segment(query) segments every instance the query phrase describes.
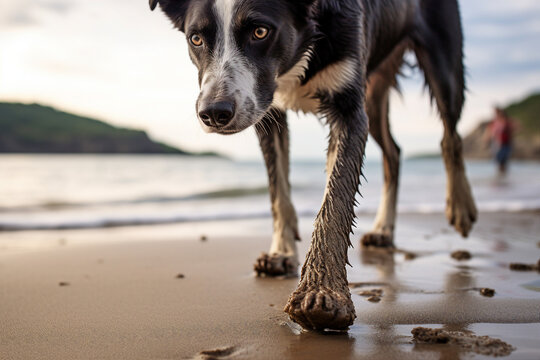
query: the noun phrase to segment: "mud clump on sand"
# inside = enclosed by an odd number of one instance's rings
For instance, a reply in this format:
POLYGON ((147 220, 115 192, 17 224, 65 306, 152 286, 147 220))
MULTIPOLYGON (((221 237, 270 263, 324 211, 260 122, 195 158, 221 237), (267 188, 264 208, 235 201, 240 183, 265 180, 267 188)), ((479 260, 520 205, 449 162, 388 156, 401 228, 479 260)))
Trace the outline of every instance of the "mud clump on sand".
POLYGON ((381 289, 371 289, 373 290, 368 290, 362 291, 358 294, 361 296, 368 297, 378 296, 378 297, 382 296, 383 292, 383 290, 381 289))
POLYGON ((417 255, 417 254, 410 252, 404 252, 405 261, 406 260, 410 260, 408 261, 416 259, 417 255))
POLYGON ((510 270, 515 271, 527 272, 528 271, 535 271, 539 270, 539 268, 540 264, 533 264, 515 263, 511 263, 509 266, 510 270))
POLYGON ((479 291, 482 296, 487 297, 493 297, 495 293, 495 290, 493 289, 487 288, 483 288, 479 291))
POLYGON ((366 300, 373 303, 377 303, 381 301, 381 298, 383 294, 383 290, 381 289, 372 289, 370 290, 365 290, 358 293, 359 295, 367 298, 366 300))
POLYGON ((508 356, 514 350, 513 346, 499 339, 492 338, 487 336, 478 336, 468 333, 457 331, 448 331, 441 329, 435 329, 420 327, 412 329, 413 340, 417 343, 438 344, 449 344, 458 346, 466 351, 488 356, 508 356))
POLYGON ((456 250, 458 251, 454 251, 451 255, 451 257, 459 261, 461 261, 470 260, 472 257, 471 253, 465 250, 456 250))
POLYGON ((388 286, 388 284, 383 282, 351 282, 348 284, 351 289, 356 289, 366 287, 384 286, 388 286))
POLYGON ((195 359, 210 360, 218 359, 227 358, 235 353, 236 349, 235 347, 226 347, 224 348, 220 348, 218 349, 201 351, 195 359))
POLYGON ((413 338, 416 342, 425 343, 434 343, 445 344, 450 342, 450 334, 444 330, 438 329, 433 329, 420 327, 416 327, 411 331, 413 338))

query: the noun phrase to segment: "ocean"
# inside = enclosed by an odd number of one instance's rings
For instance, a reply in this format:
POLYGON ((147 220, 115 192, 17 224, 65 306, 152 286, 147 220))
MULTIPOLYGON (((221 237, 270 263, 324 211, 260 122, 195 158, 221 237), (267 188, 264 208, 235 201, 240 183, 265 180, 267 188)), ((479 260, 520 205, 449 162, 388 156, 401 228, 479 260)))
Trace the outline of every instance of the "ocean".
MULTIPOLYGON (((235 219, 262 218, 271 216, 265 167, 263 163, 214 158, 197 158, 166 155, 0 155, 0 231, 94 228, 120 226, 235 219)), ((512 162, 507 178, 497 178, 494 164, 489 161, 467 161, 467 170, 479 211, 484 212, 540 210, 540 162, 512 162)), ((412 159, 403 161, 402 168, 398 210, 403 213, 444 213, 446 180, 441 159, 412 159)), ((325 184, 324 162, 294 161, 291 165, 292 198, 300 217, 314 217, 321 203, 325 184)), ((382 184, 382 163, 367 161, 364 168, 365 177, 358 200, 357 213, 375 213, 378 206, 382 184)))

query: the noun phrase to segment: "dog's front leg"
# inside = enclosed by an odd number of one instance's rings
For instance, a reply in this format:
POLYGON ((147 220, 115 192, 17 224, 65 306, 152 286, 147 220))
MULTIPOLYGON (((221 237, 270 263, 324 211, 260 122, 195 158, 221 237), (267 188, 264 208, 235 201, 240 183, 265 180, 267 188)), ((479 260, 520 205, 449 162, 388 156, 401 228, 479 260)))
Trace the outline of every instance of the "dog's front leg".
POLYGON ((330 125, 330 142, 327 168, 329 172, 322 207, 317 215, 311 245, 304 264, 299 285, 290 297, 285 309, 292 319, 307 329, 321 330, 325 329, 346 330, 355 320, 355 312, 348 286, 346 270, 348 248, 350 244, 349 238, 354 218, 355 197, 359 186, 364 150, 368 132, 368 123, 364 108, 363 89, 348 89, 346 93, 322 99, 320 103, 330 125))
POLYGON ((263 120, 256 127, 258 137, 268 172, 269 188, 273 218, 273 234, 272 243, 268 254, 262 254, 255 263, 254 268, 258 275, 277 276, 297 276, 298 266, 299 264, 296 243, 299 239, 296 213, 290 198, 289 167, 289 143, 287 122, 285 113, 275 109, 271 109, 263 120))

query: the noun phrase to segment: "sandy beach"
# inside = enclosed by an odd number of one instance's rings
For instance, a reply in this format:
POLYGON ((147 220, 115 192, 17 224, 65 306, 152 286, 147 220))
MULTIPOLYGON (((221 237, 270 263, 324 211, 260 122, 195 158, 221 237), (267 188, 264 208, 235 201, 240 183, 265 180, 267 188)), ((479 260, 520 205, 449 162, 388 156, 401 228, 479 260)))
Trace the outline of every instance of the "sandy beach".
MULTIPOLYGON (((269 245, 271 219, 246 220, 87 230, 12 232, 0 233, 0 359, 183 359, 190 358, 303 359, 324 358, 347 359, 431 359, 480 358, 484 356, 454 344, 420 344, 413 341, 411 330, 418 326, 468 332, 501 340, 513 346, 509 359, 537 359, 540 353, 540 276, 538 272, 518 272, 508 269, 511 262, 536 263, 540 257, 539 238, 539 213, 483 214, 470 239, 463 240, 451 231, 441 215, 402 215, 399 220, 396 244, 407 252, 362 251, 358 245, 358 235, 353 236, 354 248, 349 251, 349 279, 358 318, 347 334, 325 334, 303 332, 281 311, 289 294, 295 287, 298 279, 277 279, 255 278, 252 269, 253 260, 269 245), (461 249, 469 251, 473 258, 465 261, 452 260, 450 253, 461 249), (370 302, 363 291, 382 290, 381 302, 370 302), (479 288, 495 289, 493 298, 480 295, 479 288)), ((302 218, 301 223, 303 238, 299 251, 305 255, 309 243, 310 219, 302 218)), ((362 216, 358 222, 357 234, 369 228, 371 218, 362 216)))

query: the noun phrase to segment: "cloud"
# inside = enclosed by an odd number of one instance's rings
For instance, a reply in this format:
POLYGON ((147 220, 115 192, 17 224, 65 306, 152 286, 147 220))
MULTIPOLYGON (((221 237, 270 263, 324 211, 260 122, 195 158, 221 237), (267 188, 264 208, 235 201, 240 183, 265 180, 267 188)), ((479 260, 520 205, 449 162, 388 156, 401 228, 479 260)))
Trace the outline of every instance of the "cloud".
POLYGON ((477 84, 492 85, 511 82, 521 79, 523 86, 530 83, 529 79, 540 77, 540 49, 536 45, 540 30, 540 5, 539 1, 519 0, 510 1, 494 0, 478 0, 469 2, 461 1, 465 36, 465 51, 467 68, 472 80, 477 84))
POLYGON ((64 15, 71 11, 75 6, 73 2, 62 0, 27 0, 5 4, 0 8, 5 15, 0 17, 0 26, 9 27, 23 27, 34 26, 40 24, 40 16, 47 13, 58 15, 64 15))
MULTIPOLYGON (((174 31, 163 13, 150 12, 145 1, 123 0, 108 1, 74 0, 0 0, 0 98, 21 101, 36 101, 111 121, 117 125, 143 128, 156 138, 195 151, 212 149, 241 158, 259 156, 256 137, 250 131, 231 138, 204 135, 198 124, 194 106, 198 92, 196 68, 190 62, 186 43, 179 31, 174 31), (4 32, 10 25, 14 31, 4 32)), ((462 12, 469 91, 460 130, 470 130, 480 119, 490 116, 492 103, 504 104, 518 99, 540 85, 540 47, 536 46, 540 33, 540 0, 459 0, 462 12)), ((392 126, 398 142, 402 143, 405 154, 438 149, 442 128, 436 109, 430 106, 429 97, 423 90, 423 77, 418 71, 405 71, 409 77, 400 80, 404 96, 393 95, 391 112, 392 126)), ((321 128, 312 116, 291 116, 291 140, 293 156, 306 158, 322 156, 328 128, 321 128)))
POLYGON ((58 14, 64 14, 70 11, 74 8, 74 6, 73 2, 64 1, 58 0, 54 0, 56 1, 34 1, 34 2, 36 6, 49 11, 54 12, 58 14))
POLYGON ((32 26, 38 24, 38 21, 27 11, 21 8, 19 8, 9 13, 2 19, 0 19, 0 23, 10 26, 32 26))

